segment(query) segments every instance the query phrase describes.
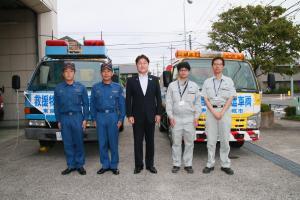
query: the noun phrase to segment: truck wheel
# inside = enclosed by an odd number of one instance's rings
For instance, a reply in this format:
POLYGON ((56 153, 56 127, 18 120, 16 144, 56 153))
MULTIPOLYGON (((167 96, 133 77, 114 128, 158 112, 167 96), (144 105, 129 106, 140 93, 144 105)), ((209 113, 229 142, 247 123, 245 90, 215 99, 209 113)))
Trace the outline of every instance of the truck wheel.
POLYGON ((244 141, 233 141, 235 142, 230 142, 230 146, 234 148, 240 148, 244 145, 244 141))
POLYGON ((3 121, 4 119, 4 112, 0 112, 0 121, 3 121))
POLYGON ((39 140, 40 147, 46 147, 50 148, 54 146, 56 142, 57 141, 51 141, 43 140, 39 140))
POLYGON ((119 132, 122 132, 124 129, 123 123, 119 129, 119 132))
POLYGON ((162 124, 163 123, 160 123, 159 130, 161 132, 167 132, 169 130, 165 128, 162 124))

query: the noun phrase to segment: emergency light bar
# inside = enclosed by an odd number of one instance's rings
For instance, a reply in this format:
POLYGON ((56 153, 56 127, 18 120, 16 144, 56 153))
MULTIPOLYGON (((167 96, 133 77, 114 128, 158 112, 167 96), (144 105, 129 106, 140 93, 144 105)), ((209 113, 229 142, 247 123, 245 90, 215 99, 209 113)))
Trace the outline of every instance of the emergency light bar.
POLYGON ((107 50, 105 46, 105 44, 103 40, 85 40, 84 42, 84 46, 82 46, 82 54, 87 55, 105 55, 107 54, 107 50))
POLYGON ((202 53, 199 51, 180 50, 179 50, 177 50, 175 56, 176 54, 176 58, 208 58, 221 57, 225 59, 240 60, 244 60, 245 58, 244 54, 242 53, 223 52, 211 53, 202 53))
POLYGON ((64 40, 47 40, 46 43, 46 49, 45 54, 48 55, 64 55, 68 54, 68 43, 64 40))
POLYGON ((84 42, 84 46, 105 46, 105 44, 104 40, 85 40, 84 42))
POLYGON ((102 40, 85 40, 83 46, 81 46, 81 52, 79 53, 70 53, 68 49, 69 47, 69 43, 64 40, 47 40, 46 43, 46 56, 55 57, 95 57, 108 58, 107 54, 107 50, 105 46, 105 42, 102 40))

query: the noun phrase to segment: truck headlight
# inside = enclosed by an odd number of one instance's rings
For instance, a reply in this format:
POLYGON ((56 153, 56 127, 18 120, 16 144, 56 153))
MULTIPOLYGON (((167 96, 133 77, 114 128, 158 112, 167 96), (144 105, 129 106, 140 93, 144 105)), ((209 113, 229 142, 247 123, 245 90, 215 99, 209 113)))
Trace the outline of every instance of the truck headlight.
POLYGON ((29 126, 34 126, 45 127, 46 125, 46 124, 45 120, 29 120, 29 126))
POLYGON ((87 121, 86 126, 86 127, 90 128, 94 128, 95 127, 93 121, 87 121))
POLYGON ((0 106, 0 108, 3 108, 4 107, 4 103, 1 103, 0 106))
POLYGON ((258 114, 255 114, 251 116, 250 115, 247 119, 247 128, 256 129, 258 129, 260 126, 261 117, 260 113, 256 113, 258 114))

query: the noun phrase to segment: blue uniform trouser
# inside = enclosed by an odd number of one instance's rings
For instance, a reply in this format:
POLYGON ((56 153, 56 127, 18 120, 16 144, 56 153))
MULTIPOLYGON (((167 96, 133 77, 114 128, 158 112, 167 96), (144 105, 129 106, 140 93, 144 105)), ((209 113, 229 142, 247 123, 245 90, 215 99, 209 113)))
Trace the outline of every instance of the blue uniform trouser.
POLYGON ((118 141, 119 131, 117 126, 118 120, 118 118, 117 113, 102 113, 98 112, 96 118, 97 128, 98 140, 99 144, 100 160, 103 169, 117 169, 118 167, 119 160, 118 145, 118 141), (109 155, 109 154, 108 150, 110 150, 111 158, 110 160, 109 155))
POLYGON ((64 149, 68 168, 78 168, 82 167, 85 163, 85 156, 84 149, 83 136, 84 138, 82 124, 83 118, 82 113, 78 112, 77 113, 73 113, 63 114, 61 118, 61 132, 64 145, 64 149))

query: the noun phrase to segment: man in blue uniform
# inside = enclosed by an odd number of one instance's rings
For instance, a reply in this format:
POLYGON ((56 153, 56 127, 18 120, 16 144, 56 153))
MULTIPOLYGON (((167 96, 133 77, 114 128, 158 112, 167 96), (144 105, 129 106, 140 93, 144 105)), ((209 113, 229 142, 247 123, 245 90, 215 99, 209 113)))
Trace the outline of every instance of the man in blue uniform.
POLYGON ((75 65, 72 63, 65 63, 63 71, 64 82, 57 85, 54 92, 54 96, 55 100, 54 104, 56 121, 58 121, 58 127, 61 131, 63 141, 64 145, 64 149, 68 168, 62 171, 62 175, 66 175, 76 170, 82 175, 86 175, 86 170, 84 169, 85 159, 83 139, 83 132, 86 127, 86 121, 88 117, 89 113, 89 107, 88 96, 86 88, 80 83, 74 81, 75 71, 75 65))
POLYGON ((91 114, 97 128, 100 156, 100 161, 103 167, 96 174, 102 174, 110 170, 116 175, 120 174, 119 173, 118 166, 119 161, 118 144, 119 129, 121 126, 125 116, 125 100, 123 94, 123 88, 119 84, 112 82, 113 72, 112 65, 109 63, 104 63, 101 67, 101 71, 102 81, 94 85, 92 89, 91 96, 91 114), (111 159, 109 157, 108 150, 110 150, 111 159))

